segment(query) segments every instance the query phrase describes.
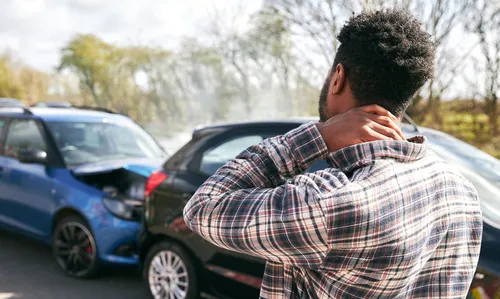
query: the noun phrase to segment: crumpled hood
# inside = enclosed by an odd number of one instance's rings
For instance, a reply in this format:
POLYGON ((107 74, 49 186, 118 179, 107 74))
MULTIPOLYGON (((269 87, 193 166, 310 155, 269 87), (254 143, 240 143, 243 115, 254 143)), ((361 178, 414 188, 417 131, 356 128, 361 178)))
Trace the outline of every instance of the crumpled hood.
POLYGON ((105 161, 77 166, 71 169, 74 174, 78 176, 106 173, 122 168, 127 170, 138 174, 145 177, 149 177, 151 173, 161 167, 161 166, 164 161, 161 159, 146 159, 129 159, 115 160, 105 161))

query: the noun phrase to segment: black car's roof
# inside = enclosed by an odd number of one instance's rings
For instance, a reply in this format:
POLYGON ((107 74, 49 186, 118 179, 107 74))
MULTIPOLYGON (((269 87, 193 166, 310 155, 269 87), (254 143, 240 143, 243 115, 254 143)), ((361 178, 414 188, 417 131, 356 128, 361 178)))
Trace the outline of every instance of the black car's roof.
MULTIPOLYGON (((316 122, 319 120, 318 117, 314 117, 305 117, 271 120, 246 121, 244 122, 235 122, 223 123, 198 127, 194 130, 192 135, 193 139, 201 138, 205 136, 210 135, 217 133, 234 129, 243 128, 247 129, 250 128, 275 127, 279 126, 282 127, 295 127, 310 121, 316 122)), ((412 124, 403 123, 403 130, 408 132, 412 131, 416 131, 417 127, 414 123, 412 124)))
POLYGON ((302 118, 293 118, 281 120, 268 120, 252 121, 240 122, 222 123, 218 124, 199 127, 194 130, 193 134, 193 138, 198 138, 203 136, 212 134, 218 132, 241 128, 258 128, 262 127, 285 126, 296 126, 300 125, 309 121, 318 121, 318 118, 312 117, 306 117, 302 118))

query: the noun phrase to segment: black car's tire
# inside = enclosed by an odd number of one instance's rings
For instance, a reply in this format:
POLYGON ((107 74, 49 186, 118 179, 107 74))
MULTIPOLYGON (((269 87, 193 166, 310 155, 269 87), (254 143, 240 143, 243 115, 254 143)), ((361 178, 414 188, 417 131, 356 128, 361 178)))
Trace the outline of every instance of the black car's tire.
POLYGON ((190 299, 194 299, 199 297, 198 279, 194 262, 189 254, 182 248, 176 244, 168 241, 161 241, 152 247, 147 254, 142 271, 143 280, 151 297, 155 299, 161 299, 168 298, 168 292, 177 292, 178 296, 174 298, 190 299), (163 270, 163 274, 160 274, 160 270, 163 270))
POLYGON ((56 225, 52 235, 52 249, 53 255, 58 265, 68 276, 76 278, 93 278, 99 273, 100 265, 97 256, 97 248, 95 239, 87 223, 80 217, 76 215, 72 215, 62 219, 56 225))

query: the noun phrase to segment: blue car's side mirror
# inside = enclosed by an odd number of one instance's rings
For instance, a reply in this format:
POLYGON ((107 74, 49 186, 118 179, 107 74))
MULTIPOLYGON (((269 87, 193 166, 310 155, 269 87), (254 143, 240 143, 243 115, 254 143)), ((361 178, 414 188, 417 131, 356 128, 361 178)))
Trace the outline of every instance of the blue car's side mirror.
POLYGON ((47 154, 45 151, 34 149, 31 149, 27 150, 22 150, 18 151, 17 155, 17 159, 21 162, 23 163, 38 164, 44 164, 44 166, 47 162, 47 154))

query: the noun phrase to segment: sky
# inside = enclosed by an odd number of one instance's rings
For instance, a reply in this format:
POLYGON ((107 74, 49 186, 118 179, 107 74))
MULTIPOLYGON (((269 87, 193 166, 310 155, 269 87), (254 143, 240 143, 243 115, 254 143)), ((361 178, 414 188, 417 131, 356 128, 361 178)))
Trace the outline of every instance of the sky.
MULTIPOLYGON (((49 71, 55 68, 59 60, 60 49, 77 33, 93 33, 108 42, 120 44, 147 44, 170 48, 176 44, 183 36, 200 36, 203 32, 203 24, 213 11, 223 9, 231 9, 242 2, 239 0, 0 0, 0 51, 5 50, 9 51, 26 64, 42 70, 49 71)), ((240 7, 242 16, 257 10, 261 4, 260 0, 245 1, 244 7, 240 7)))

